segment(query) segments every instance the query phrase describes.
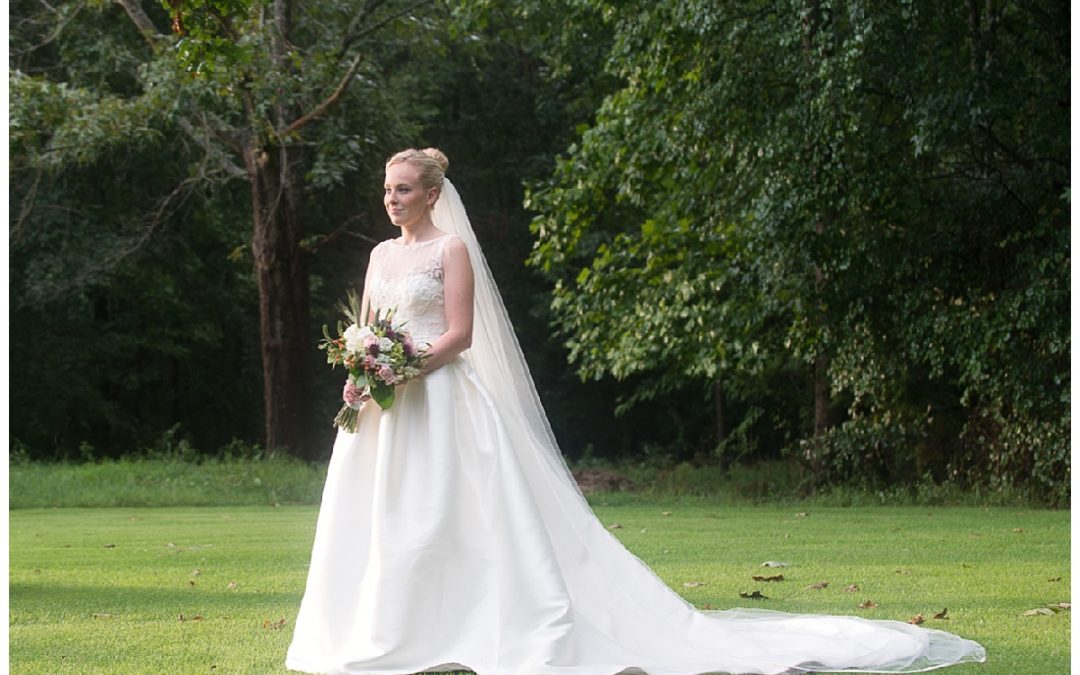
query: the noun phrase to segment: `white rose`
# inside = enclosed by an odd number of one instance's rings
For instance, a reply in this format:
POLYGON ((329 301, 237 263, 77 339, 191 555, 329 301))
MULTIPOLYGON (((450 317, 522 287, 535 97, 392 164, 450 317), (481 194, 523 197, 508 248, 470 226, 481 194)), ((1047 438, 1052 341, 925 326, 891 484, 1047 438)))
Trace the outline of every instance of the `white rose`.
POLYGON ((371 334, 370 328, 365 327, 361 328, 356 324, 352 324, 345 330, 344 335, 346 349, 351 352, 358 352, 363 350, 363 342, 365 337, 371 334))

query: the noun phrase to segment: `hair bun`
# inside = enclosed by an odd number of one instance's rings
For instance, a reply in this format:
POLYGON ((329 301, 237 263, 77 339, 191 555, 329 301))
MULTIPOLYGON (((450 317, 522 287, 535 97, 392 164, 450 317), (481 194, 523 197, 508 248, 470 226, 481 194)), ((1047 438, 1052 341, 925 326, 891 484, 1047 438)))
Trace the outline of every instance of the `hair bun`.
POLYGON ((429 147, 423 149, 422 152, 437 161, 444 173, 447 171, 449 164, 449 160, 445 154, 437 148, 429 147))

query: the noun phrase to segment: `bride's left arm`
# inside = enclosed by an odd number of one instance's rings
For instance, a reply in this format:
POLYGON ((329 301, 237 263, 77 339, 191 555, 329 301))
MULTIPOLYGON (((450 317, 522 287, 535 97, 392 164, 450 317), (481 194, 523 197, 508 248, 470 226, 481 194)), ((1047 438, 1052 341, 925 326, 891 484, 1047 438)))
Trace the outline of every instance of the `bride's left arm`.
POLYGON ((473 324, 473 304, 474 282, 471 264, 464 242, 456 237, 452 237, 446 244, 443 254, 444 307, 448 329, 429 347, 423 371, 428 373, 446 364, 471 345, 473 324))

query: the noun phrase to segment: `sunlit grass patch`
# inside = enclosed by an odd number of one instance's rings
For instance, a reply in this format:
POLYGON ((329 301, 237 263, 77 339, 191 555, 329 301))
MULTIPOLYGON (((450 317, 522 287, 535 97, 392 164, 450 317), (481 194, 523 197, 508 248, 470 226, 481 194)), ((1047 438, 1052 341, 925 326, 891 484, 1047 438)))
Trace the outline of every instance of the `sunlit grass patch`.
MULTIPOLYGON (((923 613, 929 627, 945 629, 984 643, 990 663, 949 668, 948 673, 1068 673, 1070 616, 1067 610, 1025 618, 1023 611, 1070 600, 1069 512, 1039 510, 958 508, 810 508, 650 504, 595 507, 600 518, 636 554, 691 603, 703 608, 752 606, 784 611, 855 615, 904 620, 923 613), (783 582, 757 582, 752 575, 784 574, 783 582), (740 599, 739 593, 758 590, 767 600, 740 599), (761 568, 764 561, 784 562, 787 567, 761 568), (878 606, 867 611, 856 606, 868 599, 878 606), (948 620, 931 618, 947 607, 948 620), (807 588, 824 581, 826 588, 807 588)), ((264 507, 27 509, 10 513, 10 656, 12 673, 284 673, 283 662, 303 588, 316 514, 313 506, 264 507)))

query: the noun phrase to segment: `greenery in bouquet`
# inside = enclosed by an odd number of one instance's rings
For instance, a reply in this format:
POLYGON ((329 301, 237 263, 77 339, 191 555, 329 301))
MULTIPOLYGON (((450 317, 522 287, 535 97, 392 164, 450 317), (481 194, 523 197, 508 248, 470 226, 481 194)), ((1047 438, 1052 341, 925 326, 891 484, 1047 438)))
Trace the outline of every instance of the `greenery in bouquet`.
POLYGON ((359 300, 356 294, 349 292, 348 301, 340 306, 348 322, 337 321, 337 337, 332 337, 327 326, 322 327, 324 337, 318 348, 326 351, 328 363, 335 367, 341 365, 347 369, 348 375, 343 394, 344 404, 334 420, 334 425, 351 433, 356 432, 359 409, 366 397, 370 397, 384 410, 391 407, 395 398, 395 386, 415 377, 421 373, 425 355, 416 346, 403 324, 394 325, 394 310, 376 310, 374 322, 367 324, 361 323, 359 300))

